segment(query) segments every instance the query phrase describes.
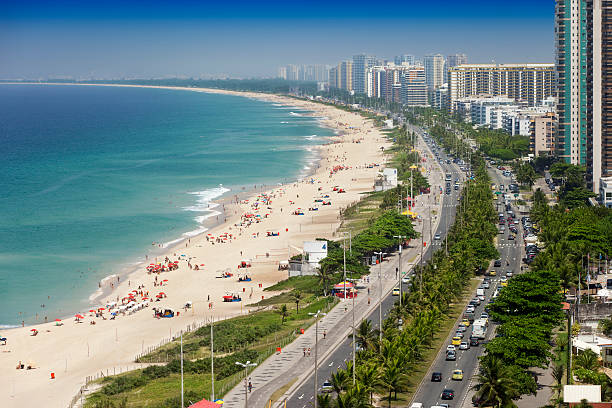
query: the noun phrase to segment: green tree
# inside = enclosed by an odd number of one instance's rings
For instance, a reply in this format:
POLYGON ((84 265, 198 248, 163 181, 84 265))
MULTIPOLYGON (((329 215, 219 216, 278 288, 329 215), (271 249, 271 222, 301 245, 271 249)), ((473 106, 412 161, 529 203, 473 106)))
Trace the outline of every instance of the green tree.
POLYGON ((285 319, 289 316, 289 311, 286 304, 282 304, 279 308, 278 311, 281 317, 281 324, 284 324, 285 319))
POLYGON ((476 375, 476 383, 472 388, 476 390, 476 395, 497 408, 513 406, 512 399, 518 395, 517 385, 508 368, 501 359, 487 355, 481 359, 479 374, 476 375))
POLYGON ((600 367, 597 354, 590 349, 586 349, 578 354, 574 361, 575 368, 576 367, 582 368, 586 370, 597 371, 600 367))
POLYGON ((380 384, 380 373, 377 365, 373 363, 357 366, 356 377, 360 384, 364 387, 364 391, 369 394, 369 399, 371 405, 372 403, 373 393, 380 384))
POLYGON ((372 350, 376 348, 376 344, 378 339, 378 331, 374 329, 370 320, 364 319, 357 327, 355 334, 355 342, 361 349, 366 350, 372 350))
POLYGON ((299 313, 299 304, 304 297, 303 293, 299 290, 294 290, 291 295, 293 300, 296 304, 296 314, 299 313))

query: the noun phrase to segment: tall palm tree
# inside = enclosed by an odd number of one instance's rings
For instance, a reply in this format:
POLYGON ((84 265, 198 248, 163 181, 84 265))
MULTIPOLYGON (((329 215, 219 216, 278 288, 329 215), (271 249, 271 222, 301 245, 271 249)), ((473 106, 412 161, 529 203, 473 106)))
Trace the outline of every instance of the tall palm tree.
POLYGON ((512 398, 518 394, 517 389, 517 384, 510 371, 500 358, 489 355, 487 355, 481 359, 480 371, 476 377, 476 384, 471 388, 476 390, 476 395, 485 400, 488 404, 492 404, 496 408, 500 408, 512 403, 512 398))
POLYGON ((336 373, 331 373, 331 383, 334 390, 338 395, 342 393, 342 391, 346 390, 348 386, 349 381, 349 377, 347 371, 340 368, 336 373))
POLYGON ((374 350, 378 337, 378 331, 372 327, 372 323, 370 320, 364 319, 357 328, 355 335, 355 342, 361 349, 366 350, 374 350))
POLYGON ((304 298, 304 296, 300 290, 294 290, 292 294, 292 298, 295 303, 296 303, 296 314, 299 313, 299 305, 300 301, 304 298))
POLYGON ((395 394, 395 399, 397 399, 397 392, 401 389, 405 382, 405 375, 402 371, 400 366, 397 360, 391 360, 386 363, 382 368, 380 380, 382 385, 388 390, 388 406, 391 407, 391 400, 394 392, 395 394))
POLYGON ((364 389, 369 395, 370 404, 372 404, 373 394, 377 386, 380 385, 380 373, 377 364, 366 364, 364 365, 358 366, 356 373, 357 379, 364 389))

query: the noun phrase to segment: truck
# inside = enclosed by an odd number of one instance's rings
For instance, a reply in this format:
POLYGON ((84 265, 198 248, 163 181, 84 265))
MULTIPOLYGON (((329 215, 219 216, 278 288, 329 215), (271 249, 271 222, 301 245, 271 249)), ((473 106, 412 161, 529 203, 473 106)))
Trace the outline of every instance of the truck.
POLYGON ((485 339, 487 330, 488 324, 486 319, 478 319, 474 321, 472 328, 472 337, 474 337, 480 339, 485 339))
POLYGON ((479 296, 485 296, 485 289, 483 288, 478 288, 476 291, 476 295, 479 296))

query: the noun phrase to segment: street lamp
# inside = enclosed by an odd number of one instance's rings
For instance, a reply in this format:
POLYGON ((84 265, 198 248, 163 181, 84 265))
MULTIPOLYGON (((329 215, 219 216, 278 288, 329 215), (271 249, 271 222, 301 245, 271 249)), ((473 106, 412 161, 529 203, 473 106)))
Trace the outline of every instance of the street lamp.
MULTIPOLYGON (((355 352, 355 291, 354 286, 351 288, 352 304, 352 325, 353 347, 352 353, 353 367, 353 386, 356 382, 355 371, 355 363, 356 359, 355 352)), ((346 301, 346 253, 345 249, 346 239, 346 234, 351 232, 344 232, 344 265, 344 301, 346 301)))
POLYGON ((256 363, 252 363, 249 361, 245 362, 247 363, 235 362, 235 364, 240 366, 244 368, 245 370, 245 408, 248 408, 248 367, 253 367, 257 365, 256 363))
POLYGON ((380 252, 375 252, 374 254, 379 256, 379 341, 382 341, 382 257, 388 253, 380 252))
POLYGON ((399 240, 398 250, 399 252, 398 269, 399 281, 399 288, 400 292, 399 297, 400 297, 399 302, 401 308, 402 304, 402 295, 403 291, 402 284, 402 262, 401 264, 402 247, 401 240, 407 238, 407 236, 403 236, 399 235, 397 236, 393 236, 394 238, 398 238, 399 240))
POLYGON ((327 315, 319 310, 315 313, 308 313, 315 318, 315 366, 314 397, 314 408, 317 408, 318 403, 317 399, 318 393, 318 339, 318 324, 319 316, 323 316, 327 315))

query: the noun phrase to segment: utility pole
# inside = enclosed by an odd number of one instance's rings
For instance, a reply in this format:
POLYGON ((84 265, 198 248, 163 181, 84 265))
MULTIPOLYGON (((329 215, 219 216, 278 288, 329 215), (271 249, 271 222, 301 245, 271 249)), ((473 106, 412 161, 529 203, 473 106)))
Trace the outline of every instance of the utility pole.
POLYGON ((213 327, 214 321, 214 317, 212 317, 211 320, 211 397, 212 395, 211 400, 213 403, 215 399, 214 378, 214 332, 213 327))
MULTIPOLYGON (((314 384, 314 408, 317 408, 318 404, 317 395, 318 397, 318 337, 318 324, 319 316, 323 316, 327 315, 319 310, 315 313, 308 313, 315 318, 315 370, 314 375, 315 379, 314 384)), ((353 339, 353 345, 354 343, 354 337, 353 339)), ((354 370, 354 365, 353 368, 354 370)))
POLYGON ((382 341, 382 283, 382 257, 387 254, 382 252, 380 252, 374 253, 379 256, 379 341, 382 341))
POLYGON ((244 368, 245 370, 245 408, 248 408, 248 367, 252 367, 257 365, 256 363, 252 363, 249 361, 245 362, 247 363, 235 362, 235 364, 240 366, 244 368))
POLYGON ((343 300, 346 301, 346 282, 347 284, 346 277, 346 233, 344 233, 343 240, 343 292, 343 300))
POLYGON ((398 271, 399 280, 398 278, 399 286, 399 288, 400 292, 399 299, 400 309, 402 305, 402 295, 403 291, 402 284, 402 280, 403 276, 402 271, 402 263, 401 259, 402 253, 402 239, 408 238, 405 236, 397 235, 399 236, 394 236, 394 238, 398 238, 399 240, 398 250, 399 254, 398 271))

